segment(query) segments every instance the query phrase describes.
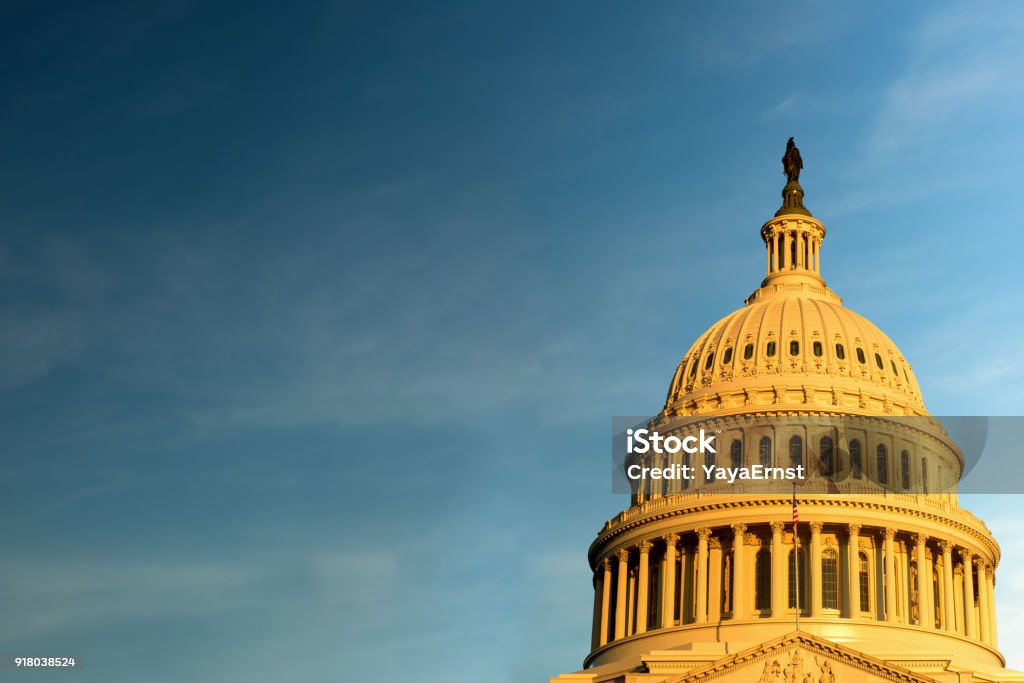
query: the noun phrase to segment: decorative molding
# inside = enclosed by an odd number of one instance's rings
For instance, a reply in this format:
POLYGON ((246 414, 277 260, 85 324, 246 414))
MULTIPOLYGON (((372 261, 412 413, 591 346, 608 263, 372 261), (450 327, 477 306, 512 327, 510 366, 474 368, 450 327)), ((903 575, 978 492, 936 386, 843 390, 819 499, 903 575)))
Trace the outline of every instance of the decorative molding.
MULTIPOLYGON (((596 564, 599 550, 615 538, 628 532, 662 520, 714 511, 729 511, 741 514, 751 508, 776 507, 790 509, 793 501, 787 497, 753 499, 749 497, 729 500, 724 497, 699 497, 695 494, 681 494, 673 496, 657 498, 626 510, 606 522, 605 527, 591 545, 590 554, 596 564)), ((816 508, 835 509, 835 514, 856 516, 862 512, 879 512, 897 514, 906 521, 920 520, 925 523, 939 524, 972 540, 986 551, 986 556, 997 568, 1001 550, 976 517, 956 506, 944 507, 934 512, 912 506, 901 505, 879 497, 855 498, 844 496, 832 498, 816 498, 800 501, 801 507, 811 505, 816 508), (963 521, 953 518, 950 514, 957 514, 963 521)), ((940 547, 945 543, 953 544, 947 540, 940 540, 936 542, 940 547)), ((872 537, 861 534, 862 541, 872 537)))
MULTIPOLYGON (((935 683, 934 679, 891 664, 866 654, 804 632, 792 632, 786 635, 775 639, 736 654, 664 679, 664 683, 701 683, 733 674, 740 666, 764 664, 761 675, 766 683, 838 683, 839 677, 834 669, 836 664, 841 664, 869 675, 893 683, 935 683), (814 667, 805 656, 809 654, 814 657, 814 667), (776 677, 775 662, 780 676, 776 677), (795 655, 798 665, 793 667, 795 655), (780 662, 788 660, 785 666, 780 662)), ((940 664, 938 670, 946 670, 940 664)))

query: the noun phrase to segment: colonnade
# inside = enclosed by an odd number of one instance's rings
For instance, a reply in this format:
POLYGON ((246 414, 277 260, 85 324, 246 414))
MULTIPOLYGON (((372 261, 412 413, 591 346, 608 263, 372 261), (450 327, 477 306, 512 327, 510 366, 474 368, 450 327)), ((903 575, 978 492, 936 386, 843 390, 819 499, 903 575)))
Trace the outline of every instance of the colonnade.
POLYGON ((638 541, 635 545, 618 548, 598 560, 595 576, 594 650, 612 641, 663 628, 747 619, 794 619, 797 602, 802 615, 811 618, 855 619, 907 625, 947 632, 997 647, 993 566, 984 558, 945 539, 888 528, 814 521, 800 524, 798 536, 799 555, 794 554, 792 527, 782 522, 756 525, 738 524, 714 528, 703 527, 638 541), (793 569, 799 556, 799 581, 793 569))
POLYGON ((798 269, 808 270, 820 274, 820 262, 819 255, 821 243, 821 238, 801 229, 782 229, 773 231, 769 236, 767 268, 769 274, 783 270, 798 269))

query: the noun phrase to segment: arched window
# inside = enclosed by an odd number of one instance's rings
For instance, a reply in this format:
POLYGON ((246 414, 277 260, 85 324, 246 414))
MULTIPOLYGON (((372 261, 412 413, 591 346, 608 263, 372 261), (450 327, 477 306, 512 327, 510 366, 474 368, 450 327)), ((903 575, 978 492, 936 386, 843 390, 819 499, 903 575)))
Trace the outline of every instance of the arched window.
POLYGON ((876 451, 876 464, 878 484, 887 485, 889 481, 888 470, 888 461, 887 450, 884 444, 878 444, 876 451))
POLYGON ((876 363, 879 370, 884 370, 884 364, 880 354, 876 352, 874 355, 876 363))
POLYGON ((866 553, 860 552, 858 558, 859 602, 859 608, 861 612, 868 612, 870 608, 869 583, 869 563, 866 553))
POLYGON ((843 344, 837 343, 835 346, 836 355, 839 360, 845 360, 845 350, 843 344))
POLYGON ((749 360, 753 357, 754 345, 749 343, 745 345, 744 350, 743 356, 744 360, 749 360))
POLYGON ((769 551, 765 550, 759 550, 756 555, 755 564, 755 609, 760 610, 769 610, 771 607, 771 555, 769 551))
POLYGON ((812 347, 813 355, 820 358, 823 354, 823 344, 819 341, 814 341, 812 347))
POLYGON ((789 449, 791 464, 794 466, 798 466, 803 464, 803 444, 801 436, 793 435, 789 442, 789 449))
POLYGON ((861 445, 859 440, 854 439, 850 443, 850 457, 852 477, 858 480, 862 478, 863 467, 861 445))
POLYGON ((714 353, 710 353, 706 360, 704 369, 707 370, 711 368, 713 364, 714 358, 714 353))
POLYGON ((862 364, 866 363, 866 357, 863 349, 857 346, 856 350, 856 354, 858 361, 862 364))
POLYGON ((773 341, 769 341, 766 346, 766 357, 774 357, 776 353, 776 343, 773 341))
POLYGON ((797 604, 797 587, 796 575, 799 574, 800 601, 801 611, 807 607, 806 593, 807 579, 806 554, 804 549, 800 547, 799 554, 799 569, 797 572, 796 560, 797 554, 792 550, 789 551, 788 572, 789 576, 788 581, 788 604, 789 608, 796 608, 797 604))
POLYGON ((921 464, 921 488, 922 492, 926 494, 929 493, 928 484, 928 463, 927 459, 922 459, 921 464))
POLYGON ((822 552, 821 561, 822 585, 822 607, 825 609, 838 609, 838 557, 836 551, 831 548, 827 548, 822 552))
POLYGON ((728 364, 732 361, 733 350, 731 347, 726 349, 723 358, 723 364, 728 364))
POLYGON ((714 469, 717 465, 717 455, 713 452, 709 451, 705 453, 704 460, 704 464, 712 468, 712 476, 705 476, 705 482, 709 483, 713 481, 713 475, 714 469))
MULTIPOLYGON (((691 465, 691 454, 684 452, 683 457, 683 464, 685 468, 689 468, 691 465)), ((683 490, 688 490, 690 483, 690 479, 687 477, 683 477, 681 480, 681 485, 683 490)))
POLYGON ((764 436, 760 439, 759 446, 759 460, 761 465, 765 467, 770 467, 772 463, 771 440, 768 436, 764 436))
POLYGON ((901 463, 901 482, 903 490, 910 490, 910 485, 911 474, 910 467, 910 457, 908 451, 903 450, 900 457, 901 463))
POLYGON ((795 356, 799 355, 800 346, 799 341, 795 340, 790 341, 789 351, 791 356, 795 356))
POLYGON ((891 360, 891 365, 894 375, 894 376, 898 377, 899 372, 894 360, 891 360))
POLYGON ((698 360, 696 358, 691 365, 689 375, 692 380, 695 376, 698 368, 698 360))
POLYGON ((932 578, 933 612, 936 628, 941 628, 943 615, 942 614, 941 599, 942 581, 938 565, 933 568, 932 578))
POLYGON ((730 448, 730 465, 734 468, 739 468, 743 466, 742 448, 742 444, 740 440, 736 439, 732 441, 730 448))
POLYGON ((832 477, 835 471, 834 452, 834 446, 832 438, 828 436, 824 436, 820 439, 819 446, 819 458, 821 475, 827 477, 832 477))

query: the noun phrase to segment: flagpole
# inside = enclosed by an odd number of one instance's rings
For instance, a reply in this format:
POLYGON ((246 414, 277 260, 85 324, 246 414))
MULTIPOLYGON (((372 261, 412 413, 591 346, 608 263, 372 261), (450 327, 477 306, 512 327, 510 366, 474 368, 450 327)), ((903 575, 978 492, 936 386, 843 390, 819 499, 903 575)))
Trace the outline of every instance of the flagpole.
POLYGON ((793 484, 793 516, 792 521, 793 527, 794 549, 794 564, 795 594, 796 616, 795 615, 796 630, 799 631, 800 627, 800 595, 801 591, 799 571, 799 550, 798 527, 798 513, 796 497, 796 483, 794 479, 793 484))

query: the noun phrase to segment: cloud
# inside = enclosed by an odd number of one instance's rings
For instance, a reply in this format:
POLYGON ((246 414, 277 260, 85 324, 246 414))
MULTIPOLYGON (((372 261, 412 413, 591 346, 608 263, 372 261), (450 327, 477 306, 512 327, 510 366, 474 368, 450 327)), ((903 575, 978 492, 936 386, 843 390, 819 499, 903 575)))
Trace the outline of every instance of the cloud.
POLYGON ((919 29, 910 34, 910 55, 906 69, 886 90, 869 146, 869 154, 898 154, 923 140, 932 141, 936 132, 955 132, 959 120, 968 115, 984 117, 994 109, 1008 106, 1024 92, 1024 87, 1017 76, 1024 59, 1024 49, 1018 37, 1024 24, 1024 13, 1018 5, 1005 6, 1006 11, 977 12, 975 6, 959 3, 931 13, 919 29))

